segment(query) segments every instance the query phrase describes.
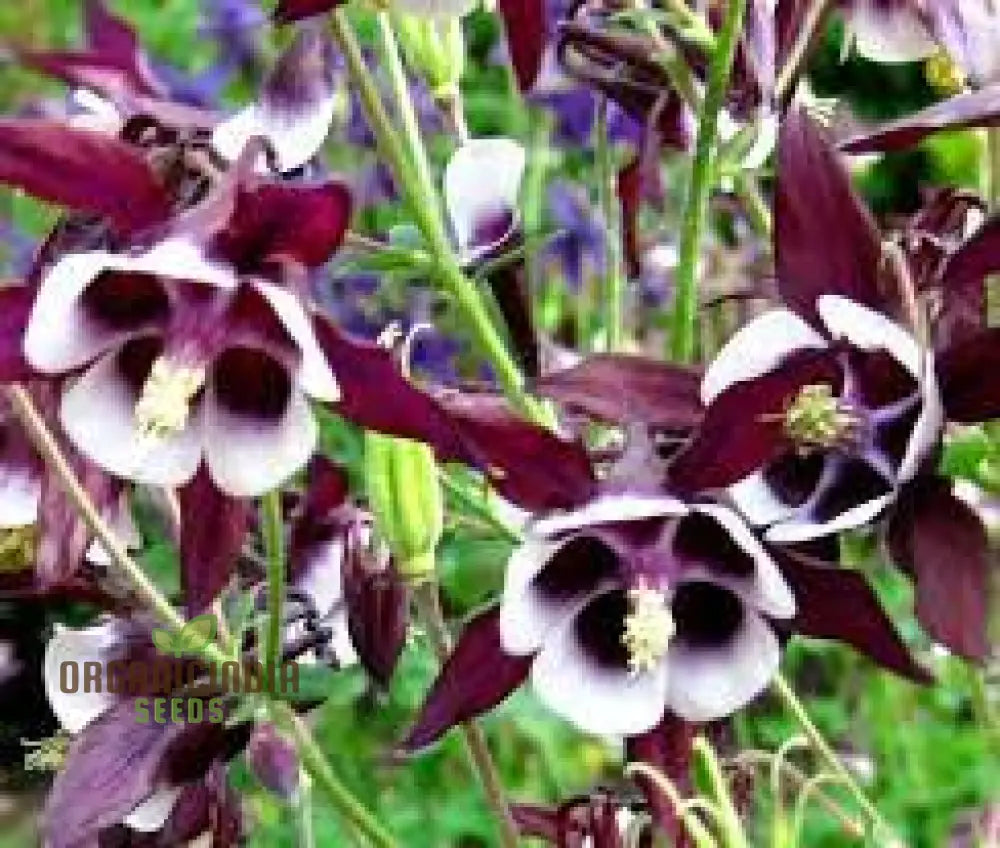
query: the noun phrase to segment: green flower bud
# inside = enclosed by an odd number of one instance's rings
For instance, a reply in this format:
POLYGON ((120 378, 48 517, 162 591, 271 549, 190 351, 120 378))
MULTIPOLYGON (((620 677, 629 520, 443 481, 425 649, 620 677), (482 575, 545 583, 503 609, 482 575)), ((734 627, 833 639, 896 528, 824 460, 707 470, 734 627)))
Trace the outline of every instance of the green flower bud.
POLYGON ((365 436, 365 476, 370 507, 375 517, 376 527, 395 557, 397 570, 404 580, 414 583, 433 577, 434 553, 443 530, 443 505, 435 459, 430 447, 420 442, 369 432, 365 436))
POLYGON ((464 69, 465 50, 460 21, 457 17, 439 19, 399 13, 393 16, 397 36, 409 65, 424 76, 435 100, 448 101, 456 90, 464 69))

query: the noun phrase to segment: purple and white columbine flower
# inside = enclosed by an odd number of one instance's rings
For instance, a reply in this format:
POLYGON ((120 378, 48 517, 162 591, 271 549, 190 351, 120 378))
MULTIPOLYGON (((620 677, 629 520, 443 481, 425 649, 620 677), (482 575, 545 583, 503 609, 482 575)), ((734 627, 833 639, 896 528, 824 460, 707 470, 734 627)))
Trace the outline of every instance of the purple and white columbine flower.
POLYGON ((874 520, 893 499, 899 487, 911 480, 938 442, 944 419, 933 356, 923 354, 915 338, 905 329, 879 313, 839 295, 824 295, 817 300, 817 312, 824 326, 822 333, 790 310, 773 310, 755 319, 730 340, 704 374, 701 391, 708 427, 721 437, 724 417, 735 423, 749 415, 755 417, 746 446, 749 456, 758 453, 759 467, 727 490, 734 504, 752 525, 766 527, 765 538, 772 542, 799 542, 861 526, 874 520))
MULTIPOLYGON (((308 316, 298 299, 288 290, 255 274, 241 274, 241 264, 249 259, 239 226, 241 203, 236 200, 233 227, 221 233, 208 249, 180 228, 147 249, 121 253, 98 249, 65 254, 45 269, 25 334, 25 358, 40 373, 58 375, 86 369, 63 393, 59 417, 69 438, 91 461, 118 476, 155 485, 176 486, 191 480, 204 454, 216 485, 235 496, 253 496, 274 487, 304 464, 314 449, 317 431, 307 398, 336 402, 340 394, 336 380, 320 351, 308 316)), ((242 195, 243 202, 260 207, 289 199, 298 191, 328 198, 346 228, 347 198, 341 187, 330 183, 324 187, 295 189, 270 186, 242 195)))
POLYGON ((792 618, 796 601, 772 558, 733 511, 715 504, 687 504, 667 495, 614 495, 608 493, 579 508, 542 518, 529 525, 526 540, 511 556, 498 620, 503 651, 515 656, 534 656, 531 672, 535 692, 548 706, 587 732, 634 736, 652 729, 668 711, 689 721, 705 721, 727 716, 763 691, 779 666, 780 644, 770 620, 792 618))

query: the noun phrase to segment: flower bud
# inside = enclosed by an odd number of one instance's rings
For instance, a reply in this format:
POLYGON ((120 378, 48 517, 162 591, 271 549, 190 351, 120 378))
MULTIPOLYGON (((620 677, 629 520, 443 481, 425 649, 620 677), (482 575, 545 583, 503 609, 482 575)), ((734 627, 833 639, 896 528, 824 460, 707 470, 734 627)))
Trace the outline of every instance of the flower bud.
POLYGON ((393 17, 399 40, 409 65, 424 76, 435 100, 448 100, 456 89, 463 72, 465 51, 459 18, 433 18, 400 13, 393 17))
POLYGON ((293 745, 281 737, 271 724, 262 724, 255 728, 247 746, 246 753, 247 762, 254 775, 263 787, 288 800, 294 796, 299 784, 299 766, 298 757, 293 745))
POLYGON ((400 576, 407 582, 418 582, 433 575, 434 552, 441 536, 443 524, 443 507, 435 460, 431 448, 423 443, 370 432, 365 435, 365 473, 369 502, 379 532, 393 553, 400 576))

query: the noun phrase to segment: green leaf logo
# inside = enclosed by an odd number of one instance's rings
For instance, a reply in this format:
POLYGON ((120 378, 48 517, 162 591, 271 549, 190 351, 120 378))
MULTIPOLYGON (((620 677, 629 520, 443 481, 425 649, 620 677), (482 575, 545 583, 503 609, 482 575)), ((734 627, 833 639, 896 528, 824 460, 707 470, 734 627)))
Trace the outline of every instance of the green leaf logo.
POLYGON ((153 643, 160 652, 179 658, 184 655, 200 653, 215 637, 217 622, 214 614, 208 613, 190 619, 179 632, 175 633, 167 629, 154 628, 151 635, 153 643))

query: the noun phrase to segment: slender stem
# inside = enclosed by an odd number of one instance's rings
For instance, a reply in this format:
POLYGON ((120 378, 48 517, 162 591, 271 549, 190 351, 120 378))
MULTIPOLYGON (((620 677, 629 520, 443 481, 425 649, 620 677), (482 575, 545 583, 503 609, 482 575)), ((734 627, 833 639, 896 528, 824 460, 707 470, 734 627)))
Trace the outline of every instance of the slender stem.
MULTIPOLYGON (((868 797, 847 768, 812 721, 802 703, 788 682, 779 674, 773 679, 772 688, 795 718, 812 745, 834 775, 841 779, 858 804, 871 820, 877 832, 888 838, 893 832, 891 827, 868 797)), ((891 843, 902 845, 897 838, 892 838, 891 843)))
POLYGON ((703 17, 688 5, 687 0, 662 0, 663 8, 677 18, 681 30, 699 45, 703 49, 710 53, 715 47, 715 36, 703 17))
POLYGON ((793 86, 799 78, 812 41, 827 12, 832 4, 832 0, 813 0, 806 12, 795 40, 778 74, 775 85, 775 98, 781 104, 791 95, 793 86))
POLYGON ((303 721, 284 702, 272 701, 270 705, 272 716, 276 724, 287 732, 295 741, 302 765, 313 779, 316 785, 344 818, 373 845, 379 848, 396 848, 397 843, 381 824, 338 779, 315 739, 303 721))
MULTIPOLYGON (((644 777, 653 783, 655 787, 667 797, 684 826, 696 848, 717 848, 717 843, 708 829, 699 817, 692 814, 693 803, 684 800, 674 783, 665 775, 645 762, 637 761, 628 764, 625 768, 626 776, 633 777, 637 775, 644 777)), ((717 812, 712 810, 713 815, 717 812)))
POLYGON ((708 786, 706 788, 718 814, 719 835, 724 848, 747 848, 747 842, 742 823, 736 810, 727 781, 724 776, 714 749, 704 736, 699 736, 694 739, 693 748, 708 786))
POLYGON ((302 769, 299 778, 299 785, 295 802, 295 811, 297 823, 299 848, 315 848, 316 845, 313 818, 312 791, 312 778, 308 772, 302 769))
POLYGON ((611 352, 619 352, 623 347, 625 336, 623 310, 626 284, 622 260, 621 219, 615 187, 615 171, 613 165, 608 126, 608 99, 603 97, 599 101, 595 126, 595 156, 598 203, 604 219, 606 260, 604 298, 604 320, 606 331, 606 349, 611 352))
POLYGON ((266 650, 265 667, 270 674, 276 674, 281 662, 284 629, 283 612, 286 578, 286 562, 283 519, 280 488, 263 496, 261 503, 261 520, 267 566, 268 608, 268 630, 265 645, 266 650))
MULTIPOLYGON (((509 848, 516 848, 518 841, 518 831, 506 800, 500 776, 491 756, 486 739, 480 727, 472 720, 462 725, 467 749, 488 800, 496 816, 500 832, 501 844, 509 848)), ((442 665, 451 654, 451 639, 444 620, 436 583, 429 579, 414 587, 413 594, 415 604, 428 632, 435 653, 442 665)))
POLYGON ((758 182, 752 175, 742 171, 734 179, 737 194, 743 202, 751 225, 758 234, 770 240, 772 233, 773 224, 770 210, 761 192, 758 182))
POLYGON ((728 0, 725 17, 710 64, 708 84, 700 114, 696 147, 682 227, 677 274, 677 290, 671 338, 671 358, 681 362, 691 362, 695 354, 697 307, 697 276, 701 236, 708 210, 709 197, 713 180, 713 163, 718 131, 718 115, 724 101, 746 9, 746 0, 728 0))
POLYGON ((485 497, 479 499, 473 495, 467 487, 456 481, 452 475, 442 469, 439 475, 442 486, 447 493, 466 507, 498 533, 514 544, 520 544, 523 540, 522 535, 504 521, 496 512, 485 497))
MULTIPOLYGON (((988 209, 995 214, 1000 206, 1000 130, 994 128, 986 129, 986 173, 988 209)), ((1000 278, 994 275, 987 278, 984 284, 986 288, 985 292, 987 317, 988 322, 992 324, 997 314, 1000 298, 1000 278)))
MULTIPOLYGON (((352 82, 356 85, 381 153, 398 180, 417 224, 438 262, 441 281, 463 315, 482 356, 492 365, 507 397, 529 417, 539 423, 551 424, 551 417, 544 406, 526 392, 524 377, 491 320, 480 293, 459 266, 441 216, 437 194, 415 166, 381 101, 378 89, 365 63, 359 44, 342 6, 331 14, 331 31, 345 57, 352 82)), ((408 93, 399 87, 406 79, 391 73, 397 102, 408 99, 408 93)), ((414 146, 422 145, 418 136, 408 135, 407 142, 414 146)))
POLYGON ((25 388, 17 384, 6 387, 5 394, 15 414, 48 467, 54 472, 64 492, 89 529, 104 547, 114 563, 128 580, 141 601, 164 623, 178 631, 185 623, 184 617, 172 606, 129 554, 126 548, 106 522, 78 478, 25 388))

